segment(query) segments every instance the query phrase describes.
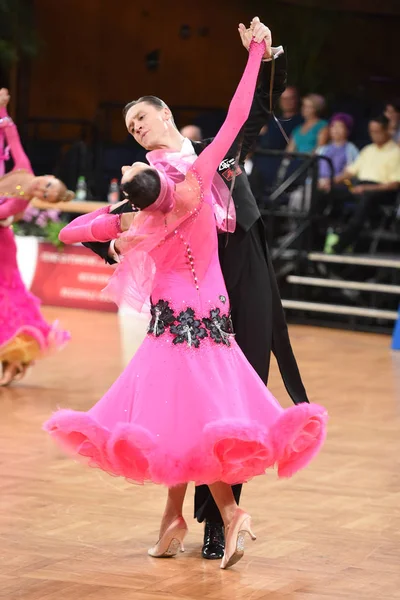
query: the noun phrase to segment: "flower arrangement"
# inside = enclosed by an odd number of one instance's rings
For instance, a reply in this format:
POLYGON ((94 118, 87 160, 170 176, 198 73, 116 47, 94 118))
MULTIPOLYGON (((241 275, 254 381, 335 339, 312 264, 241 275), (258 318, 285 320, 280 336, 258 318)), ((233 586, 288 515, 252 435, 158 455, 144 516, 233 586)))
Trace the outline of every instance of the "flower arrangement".
POLYGON ((29 205, 23 214, 22 218, 14 224, 13 228, 16 235, 25 236, 33 236, 40 237, 53 244, 57 247, 62 247, 62 243, 58 238, 59 233, 65 224, 60 217, 61 212, 54 209, 42 210, 36 208, 29 205))

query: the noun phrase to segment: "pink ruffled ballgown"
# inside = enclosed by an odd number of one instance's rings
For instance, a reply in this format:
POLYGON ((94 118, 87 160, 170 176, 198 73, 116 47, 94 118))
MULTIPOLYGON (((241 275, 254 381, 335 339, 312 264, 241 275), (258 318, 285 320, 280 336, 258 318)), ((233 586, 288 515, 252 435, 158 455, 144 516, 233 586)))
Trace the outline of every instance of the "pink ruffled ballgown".
POLYGON ((18 269, 17 260, 17 250, 10 218, 24 211, 29 202, 15 188, 13 173, 17 171, 32 173, 31 165, 21 145, 16 127, 8 116, 5 108, 0 108, 0 246, 1 250, 0 273, 0 363, 19 363, 25 366, 46 355, 52 350, 58 349, 64 345, 70 337, 68 333, 59 328, 57 322, 51 325, 46 322, 40 312, 40 301, 26 289, 18 269), (12 174, 4 175, 4 163, 10 149, 15 165, 12 174), (4 151, 4 141, 8 143, 4 151), (15 191, 15 197, 9 194, 15 191))
MULTIPOLYGON (((130 230, 122 236, 128 250, 105 290, 118 302, 123 301, 138 309, 151 295, 151 320, 146 338, 128 366, 99 402, 87 412, 62 409, 54 413, 44 426, 54 439, 75 455, 113 475, 122 476, 140 484, 148 481, 172 486, 191 481, 201 485, 221 481, 231 484, 244 482, 276 465, 279 476, 290 476, 308 463, 321 447, 326 433, 326 410, 315 404, 302 404, 284 410, 268 390, 246 359, 234 338, 229 315, 229 301, 219 263, 213 202, 210 192, 215 169, 232 143, 249 112, 263 49, 262 45, 252 43, 248 64, 230 107, 226 121, 213 143, 204 150, 190 169, 183 183, 176 184, 164 173, 160 172, 161 192, 156 204, 138 213, 130 230)), ((78 218, 65 228, 60 237, 65 242, 104 240, 117 236, 119 228, 118 216, 110 214, 108 208, 78 218)))

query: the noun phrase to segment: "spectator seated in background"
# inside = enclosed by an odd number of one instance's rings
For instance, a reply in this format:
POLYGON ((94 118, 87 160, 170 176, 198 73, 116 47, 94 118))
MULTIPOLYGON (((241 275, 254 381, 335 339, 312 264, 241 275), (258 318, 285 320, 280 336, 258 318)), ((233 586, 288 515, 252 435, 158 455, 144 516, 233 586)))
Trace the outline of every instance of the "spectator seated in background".
MULTIPOLYGON (((279 167, 283 158, 279 156, 264 155, 255 153, 253 157, 254 168, 254 172, 258 173, 257 178, 257 189, 259 193, 256 197, 259 204, 264 204, 268 197, 268 193, 271 189, 276 180, 279 167)), ((279 123, 289 139, 294 129, 294 128, 303 123, 303 118, 300 113, 299 108, 299 94, 297 89, 293 86, 288 86, 279 99, 279 123)), ((278 124, 274 118, 270 117, 268 125, 263 128, 258 139, 257 147, 264 150, 278 150, 285 151, 287 142, 278 124)))
POLYGON ((341 253, 356 241, 362 229, 364 224, 381 204, 394 203, 400 186, 400 148, 391 138, 388 119, 383 115, 369 122, 369 133, 373 143, 364 148, 354 163, 345 168, 342 174, 335 178, 335 184, 348 183, 348 189, 340 190, 335 187, 331 192, 333 202, 342 204, 352 200, 355 204, 355 208, 352 216, 347 224, 340 230, 330 235, 326 242, 325 252, 341 253), (353 186, 349 181, 354 179, 358 182, 353 186))
MULTIPOLYGON (((353 118, 349 115, 345 113, 336 113, 331 118, 329 124, 329 133, 330 139, 329 143, 317 149, 317 154, 329 158, 332 162, 334 177, 339 176, 345 169, 349 165, 355 162, 359 154, 359 150, 353 143, 348 141, 350 135, 353 128, 353 118)), ((329 191, 331 186, 331 169, 329 163, 322 159, 319 163, 319 180, 318 185, 319 189, 329 191)))
MULTIPOLYGON (((294 129, 303 124, 303 118, 299 110, 299 95, 296 87, 290 85, 282 94, 279 100, 279 118, 280 124, 288 137, 290 137, 294 129)), ((282 150, 286 149, 287 143, 278 125, 274 119, 270 118, 267 126, 262 131, 259 138, 259 146, 264 149, 282 150)))
POLYGON ((389 130, 393 140, 400 145, 400 99, 387 102, 384 114, 389 121, 389 130))
POLYGON ((198 126, 190 124, 191 125, 184 126, 180 131, 181 135, 187 138, 191 141, 198 142, 202 140, 203 138, 201 129, 198 126))
POLYGON ((325 101, 322 96, 315 94, 309 94, 303 98, 301 111, 304 121, 303 125, 298 125, 293 131, 291 139, 287 149, 290 152, 311 153, 315 151, 318 146, 322 146, 327 143, 329 138, 328 127, 328 122, 320 117, 325 109, 325 101))
MULTIPOLYGON (((326 145, 329 139, 328 122, 320 117, 325 109, 325 101, 323 97, 316 94, 310 94, 303 98, 301 112, 305 122, 294 129, 289 143, 287 147, 287 152, 297 152, 311 155, 316 151, 317 147, 326 145)), ((278 185, 286 179, 301 165, 302 159, 293 159, 286 157, 282 162, 278 173, 277 182, 278 185)), ((303 203, 300 199, 302 192, 301 188, 306 184, 306 175, 304 172, 303 175, 295 181, 290 192, 289 206, 295 210, 303 203)), ((310 201, 309 193, 307 192, 308 196, 307 207, 310 201)))

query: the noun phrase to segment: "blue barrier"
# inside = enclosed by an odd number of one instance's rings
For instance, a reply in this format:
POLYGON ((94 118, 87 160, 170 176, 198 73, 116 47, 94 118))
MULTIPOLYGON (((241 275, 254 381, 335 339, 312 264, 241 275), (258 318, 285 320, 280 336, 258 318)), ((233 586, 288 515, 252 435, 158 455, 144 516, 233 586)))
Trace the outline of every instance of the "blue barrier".
POLYGON ((392 349, 395 350, 400 350, 400 306, 399 304, 398 316, 394 329, 392 341, 392 349))

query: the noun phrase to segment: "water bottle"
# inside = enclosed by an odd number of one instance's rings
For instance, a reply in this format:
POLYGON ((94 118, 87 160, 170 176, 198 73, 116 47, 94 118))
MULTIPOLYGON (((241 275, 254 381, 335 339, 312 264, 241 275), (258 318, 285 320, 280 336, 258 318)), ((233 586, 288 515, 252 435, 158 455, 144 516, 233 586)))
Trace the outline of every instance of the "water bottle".
POLYGON ((75 197, 75 200, 80 201, 85 201, 87 197, 87 187, 86 180, 84 176, 80 176, 78 179, 75 197))
POLYGON ((118 203, 120 198, 118 180, 116 179, 112 179, 109 187, 107 199, 109 204, 114 204, 118 203))

